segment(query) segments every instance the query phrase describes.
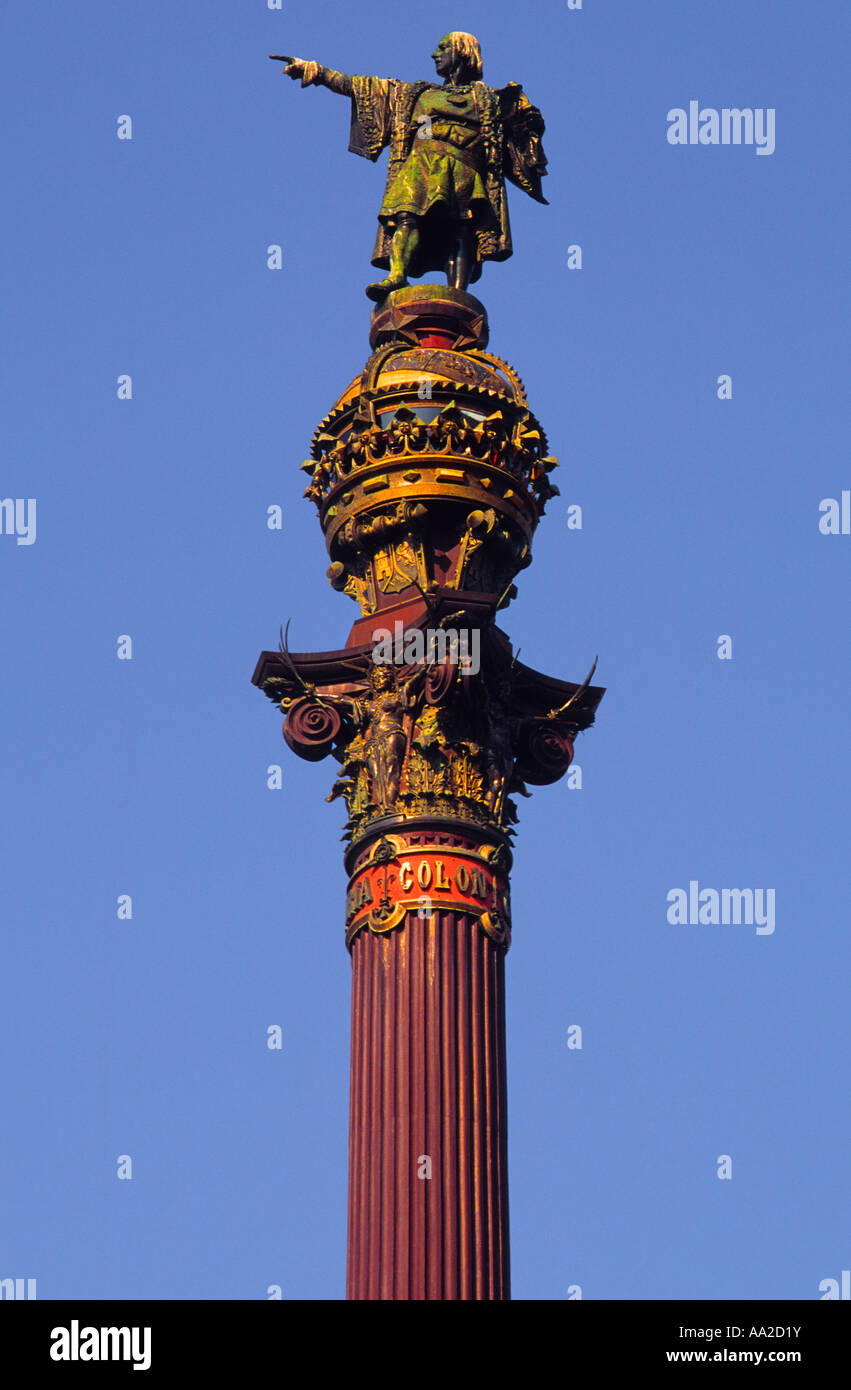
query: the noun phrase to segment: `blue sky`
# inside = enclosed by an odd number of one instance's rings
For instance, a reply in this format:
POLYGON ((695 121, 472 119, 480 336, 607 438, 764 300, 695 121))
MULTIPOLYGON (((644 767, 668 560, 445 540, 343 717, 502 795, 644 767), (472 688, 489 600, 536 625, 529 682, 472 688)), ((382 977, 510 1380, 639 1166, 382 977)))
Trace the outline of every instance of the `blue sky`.
POLYGON ((257 657, 289 616, 293 650, 342 646, 357 609, 327 585, 324 543, 299 470, 313 428, 367 358, 369 259, 386 168, 348 154, 348 102, 283 80, 265 54, 283 49, 352 72, 428 78, 433 43, 449 27, 478 34, 490 83, 520 80, 547 120, 548 208, 510 191, 515 258, 486 268, 475 290, 489 309, 492 350, 516 364, 561 464, 559 487, 503 625, 532 666, 578 681, 599 652, 598 682, 609 687, 595 728, 577 743, 583 788, 543 787, 521 804, 508 973, 510 1168, 514 1297, 559 1301, 577 1284, 586 1298, 818 1298, 820 1281, 851 1267, 848 1182, 848 537, 819 534, 819 502, 851 487, 841 426, 847 241, 841 226, 846 101, 838 59, 848 12, 839 2, 585 0, 581 12, 556 3, 438 3, 401 12, 397 4, 128 3, 80 3, 14 7, 6 17, 5 436, 1 497, 38 499, 35 544, 0 535, 3 612, 2 1103, 0 1277, 37 1277, 39 1298, 261 1299, 277 1283, 286 1299, 341 1299, 344 1288, 350 963, 343 943, 342 804, 325 805, 334 768, 292 758, 271 705, 248 683, 257 657), (776 151, 668 144, 667 112, 689 104, 776 109, 776 151), (702 887, 774 888, 777 929, 669 924, 666 895, 693 879, 702 887), (283 531, 266 530, 266 507, 284 506, 283 531), (133 636, 133 661, 116 660, 118 635, 133 636), (283 791, 266 789, 270 763, 284 767, 283 791), (268 244, 283 246, 283 270, 266 269, 268 244), (133 1157, 133 1181, 117 1180, 118 1155, 133 1157), (115 917, 122 893, 133 895, 133 921, 115 917), (569 504, 582 505, 583 530, 567 530, 569 504), (268 1025, 283 1028, 282 1051, 266 1049, 268 1025), (116 398, 120 374, 132 375, 133 401, 116 398), (122 114, 133 116, 133 141, 115 138, 122 114), (582 245, 582 271, 566 267, 571 244, 582 245), (568 1050, 567 1028, 579 1024, 584 1048, 568 1050), (717 659, 719 635, 732 637, 732 660, 717 659), (717 1179, 719 1155, 731 1156, 732 1180, 717 1179), (719 375, 732 377, 732 399, 717 399, 719 375))

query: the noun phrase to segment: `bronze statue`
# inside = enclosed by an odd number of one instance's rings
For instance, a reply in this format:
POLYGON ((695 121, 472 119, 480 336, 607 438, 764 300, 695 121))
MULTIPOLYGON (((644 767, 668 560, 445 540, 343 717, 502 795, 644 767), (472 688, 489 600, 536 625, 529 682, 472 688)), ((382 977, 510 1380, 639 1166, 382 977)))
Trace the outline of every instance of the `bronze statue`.
POLYGON ((364 731, 364 746, 374 804, 388 812, 394 808, 399 791, 400 777, 409 738, 404 719, 415 707, 418 702, 409 682, 398 681, 389 665, 376 665, 371 673, 371 690, 366 700, 351 699, 346 702, 354 720, 364 731))
POLYGON ((319 698, 314 685, 297 678, 304 697, 296 702, 285 696, 280 706, 288 711, 293 704, 305 705, 315 713, 317 709, 336 710, 348 717, 350 731, 345 741, 348 746, 340 755, 345 776, 337 781, 328 800, 355 793, 355 780, 352 775, 362 762, 367 769, 373 806, 384 812, 392 811, 398 797, 401 774, 410 739, 413 712, 422 701, 417 689, 427 675, 427 667, 397 676, 393 668, 386 664, 373 664, 365 681, 359 682, 359 693, 350 695, 325 693, 319 698))
POLYGON ((375 161, 385 146, 390 146, 389 167, 371 264, 389 271, 384 280, 367 286, 368 297, 377 301, 431 270, 445 270, 448 286, 462 291, 479 278, 483 260, 506 260, 512 253, 505 178, 544 204, 541 186, 547 163, 541 141, 545 126, 539 110, 528 101, 519 83, 496 90, 483 83, 479 42, 469 33, 453 32, 442 36, 432 56, 443 85, 344 74, 300 58, 269 55, 285 63, 284 74, 307 85, 323 85, 353 101, 349 150, 375 161))

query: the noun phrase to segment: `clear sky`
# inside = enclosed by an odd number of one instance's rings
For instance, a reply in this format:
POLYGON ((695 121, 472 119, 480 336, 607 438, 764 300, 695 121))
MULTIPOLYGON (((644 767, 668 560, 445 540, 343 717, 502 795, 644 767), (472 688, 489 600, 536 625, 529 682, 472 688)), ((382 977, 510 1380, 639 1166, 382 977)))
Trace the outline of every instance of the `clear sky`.
POLYGON ((819 503, 851 487, 841 425, 848 228, 842 230, 847 6, 838 0, 585 0, 579 12, 562 3, 330 4, 162 0, 14 5, 5 17, 4 450, 0 496, 38 500, 35 543, 0 534, 3 648, 1 1277, 36 1277, 39 1297, 260 1299, 277 1283, 286 1299, 341 1299, 344 1290, 350 962, 343 943, 342 803, 325 804, 335 765, 300 763, 280 740, 280 716, 249 681, 257 656, 289 616, 293 651, 341 647, 358 610, 326 584, 324 542, 299 469, 315 425, 366 360, 371 250, 386 168, 348 154, 349 102, 284 80, 265 55, 282 49, 351 72, 431 78, 430 50, 450 27, 477 33, 491 84, 520 81, 547 119, 547 208, 510 189, 515 258, 486 268, 476 288, 491 317, 491 348, 517 366, 563 467, 519 594, 501 623, 531 666, 578 681, 599 652, 598 682, 609 687, 595 728, 577 742, 583 788, 543 787, 521 804, 508 973, 511 1226, 515 1298, 561 1300, 578 1284, 585 1298, 818 1298, 820 1282, 849 1268, 848 536, 819 533, 819 503), (776 111, 776 148, 669 144, 666 114, 690 103, 776 111), (689 886, 775 890, 775 928, 669 923, 668 893, 689 886), (284 506, 283 530, 266 529, 269 505, 284 506), (267 766, 283 766, 283 790, 267 790, 267 766), (118 895, 132 895, 133 920, 117 920, 118 895), (132 636, 133 660, 117 660, 118 636, 132 636), (271 243, 283 246, 283 269, 266 268, 271 243), (582 506, 583 529, 567 529, 568 505, 582 506), (118 1155, 132 1157, 132 1181, 117 1179, 118 1155), (116 138, 119 116, 132 116, 132 141, 116 138), (127 373, 134 398, 118 400, 117 377, 127 373), (582 246, 582 270, 567 268, 570 245, 582 246))

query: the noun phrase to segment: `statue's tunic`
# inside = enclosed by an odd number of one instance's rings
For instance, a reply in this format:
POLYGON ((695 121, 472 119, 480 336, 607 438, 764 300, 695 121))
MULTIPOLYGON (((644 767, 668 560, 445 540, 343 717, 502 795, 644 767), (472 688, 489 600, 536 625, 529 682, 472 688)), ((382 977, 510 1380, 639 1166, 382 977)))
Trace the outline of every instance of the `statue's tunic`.
POLYGON ((491 211, 483 177, 486 161, 476 105, 472 93, 437 89, 423 91, 413 108, 415 135, 410 154, 386 191, 380 215, 385 221, 403 212, 423 217, 440 205, 445 216, 457 220, 487 221, 491 211))
MULTIPOLYGON (((448 224, 468 222, 473 234, 476 261, 508 259, 512 249, 503 173, 503 135, 499 93, 480 81, 454 88, 425 82, 408 83, 394 79, 357 76, 352 77, 352 125, 349 149, 374 161, 386 145, 390 147, 388 175, 371 264, 387 269, 395 219, 406 213, 422 220, 419 251, 409 272, 415 276, 443 268, 451 247, 447 239, 448 224)), ((471 278, 477 278, 478 263, 471 278)))

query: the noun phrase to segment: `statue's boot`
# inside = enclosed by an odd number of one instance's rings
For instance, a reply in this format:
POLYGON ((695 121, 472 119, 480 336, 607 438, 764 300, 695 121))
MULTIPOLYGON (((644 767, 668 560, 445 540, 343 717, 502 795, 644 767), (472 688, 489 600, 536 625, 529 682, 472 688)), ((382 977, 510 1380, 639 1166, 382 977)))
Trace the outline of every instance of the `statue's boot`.
POLYGON ((481 273, 481 267, 474 253, 474 244, 469 229, 460 229, 451 255, 446 264, 447 286, 466 292, 469 282, 478 279, 481 273))
POLYGON ((397 228, 391 241, 389 275, 382 281, 374 283, 366 287, 366 293, 369 298, 377 302, 382 301, 390 292, 408 285, 407 270, 419 241, 419 231, 415 226, 405 223, 397 228))

